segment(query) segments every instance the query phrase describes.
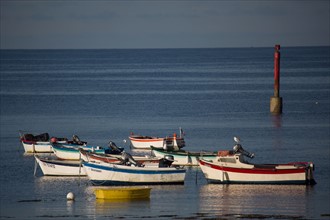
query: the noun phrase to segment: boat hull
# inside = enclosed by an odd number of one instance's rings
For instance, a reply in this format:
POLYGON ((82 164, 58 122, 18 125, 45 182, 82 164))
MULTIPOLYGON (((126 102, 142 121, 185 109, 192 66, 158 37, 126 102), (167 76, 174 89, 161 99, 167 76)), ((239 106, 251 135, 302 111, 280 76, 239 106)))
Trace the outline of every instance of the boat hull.
POLYGON ((80 162, 64 161, 45 159, 43 159, 37 156, 35 156, 35 158, 41 169, 44 175, 49 176, 85 176, 87 175, 80 162))
POLYGON ((172 168, 159 168, 154 166, 148 167, 138 167, 121 165, 102 163, 85 162, 83 165, 88 176, 93 185, 138 185, 171 184, 183 184, 185 177, 185 170, 171 167, 172 168))
MULTIPOLYGON (((36 142, 28 142, 22 141, 22 144, 24 148, 25 153, 53 153, 53 144, 48 141, 44 142, 40 141, 36 142)), ((59 145, 69 147, 81 147, 81 145, 72 144, 68 144, 64 141, 60 141, 56 143, 59 145)))
POLYGON ((117 188, 97 189, 94 192, 97 200, 98 199, 108 199, 112 200, 117 199, 145 199, 150 198, 150 194, 151 188, 145 187, 139 187, 119 188, 115 187, 117 188))
POLYGON ((248 184, 313 184, 313 180, 308 180, 308 174, 305 167, 295 167, 292 165, 283 165, 276 168, 240 168, 224 166, 217 165, 211 162, 204 160, 200 160, 199 164, 207 180, 212 183, 233 184, 231 183, 248 184))
POLYGON ((198 163, 199 158, 203 158, 207 160, 213 160, 216 158, 216 154, 213 155, 200 153, 190 153, 186 151, 164 151, 166 150, 152 148, 154 155, 157 157, 163 158, 166 155, 172 155, 174 158, 174 162, 172 163, 173 165, 190 166, 196 166, 200 165, 198 163))
POLYGON ((24 148, 25 153, 49 153, 53 152, 51 143, 49 142, 40 142, 30 143, 22 141, 22 144, 24 148))
POLYGON ((175 149, 179 150, 179 149, 184 147, 185 146, 185 142, 183 137, 168 137, 164 138, 154 137, 135 135, 129 137, 131 143, 131 147, 137 149, 150 149, 152 145, 155 148, 162 149, 166 148, 167 149, 175 149))
POLYGON ((129 137, 129 138, 131 142, 132 147, 138 149, 150 149, 150 146, 153 146, 157 148, 163 148, 164 144, 164 138, 155 138, 151 139, 137 138, 129 137))

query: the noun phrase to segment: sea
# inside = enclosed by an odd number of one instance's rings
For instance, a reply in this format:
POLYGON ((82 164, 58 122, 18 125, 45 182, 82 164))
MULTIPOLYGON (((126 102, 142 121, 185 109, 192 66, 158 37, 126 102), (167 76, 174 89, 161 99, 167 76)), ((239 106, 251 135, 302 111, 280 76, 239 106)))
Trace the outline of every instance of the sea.
POLYGON ((270 99, 274 94, 274 48, 220 48, 176 49, 35 50, 1 50, 0 95, 1 100, 0 171, 0 219, 225 219, 330 219, 330 47, 284 47, 280 51, 280 96, 283 100, 283 114, 275 116, 270 113, 270 99), (232 137, 239 137, 244 149, 255 154, 255 158, 250 159, 250 163, 283 163, 299 161, 309 161, 315 164, 314 175, 317 185, 271 185, 209 184, 198 167, 187 167, 185 183, 181 185, 152 186, 150 200, 97 200, 94 194, 95 186, 91 185, 87 177, 44 177, 39 167, 35 167, 34 155, 25 154, 19 139, 20 132, 39 134, 47 131, 51 136, 71 138, 75 134, 91 145, 106 146, 110 140, 132 153, 140 153, 130 149, 128 138, 131 132, 137 134, 163 137, 179 133, 180 128, 184 131, 187 151, 208 151, 231 150, 235 143, 232 137), (66 196, 71 191, 75 196, 75 201, 67 201, 66 196))

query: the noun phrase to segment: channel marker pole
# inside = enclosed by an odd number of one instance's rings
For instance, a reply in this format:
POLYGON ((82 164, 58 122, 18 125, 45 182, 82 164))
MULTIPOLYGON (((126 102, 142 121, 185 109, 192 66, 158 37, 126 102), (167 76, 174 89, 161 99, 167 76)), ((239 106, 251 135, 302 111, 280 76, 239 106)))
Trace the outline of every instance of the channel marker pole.
POLYGON ((274 96, 271 97, 270 102, 270 112, 274 115, 278 115, 282 114, 282 96, 281 98, 279 93, 280 89, 280 45, 275 45, 274 60, 274 96))

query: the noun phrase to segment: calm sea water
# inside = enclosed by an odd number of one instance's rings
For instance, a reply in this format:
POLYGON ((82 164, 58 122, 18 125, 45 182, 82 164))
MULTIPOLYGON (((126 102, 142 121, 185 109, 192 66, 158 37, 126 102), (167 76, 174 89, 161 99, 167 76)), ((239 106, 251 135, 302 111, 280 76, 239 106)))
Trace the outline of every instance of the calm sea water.
POLYGON ((214 218, 230 219, 235 218, 277 218, 330 219, 330 47, 302 47, 290 48, 282 47, 281 52, 281 88, 280 95, 283 99, 283 115, 276 117, 269 113, 270 98, 273 94, 273 48, 121 50, 1 50, 1 87, 0 196, 0 218, 37 219, 72 219, 147 218, 151 219, 214 218), (48 132, 52 135, 70 137, 74 134, 94 145, 106 145, 110 139, 119 145, 128 148, 123 141, 132 132, 148 135, 165 136, 177 132, 181 126, 186 134, 186 150, 207 150, 232 149, 234 136, 239 136, 245 149, 256 154, 252 162, 269 163, 300 161, 312 161, 316 164, 315 176, 316 186, 228 185, 208 184, 199 168, 188 168, 185 185, 176 186, 153 186, 150 200, 132 201, 102 202, 95 200, 93 189, 86 178, 70 178, 44 177, 40 170, 33 176, 35 162, 32 156, 23 155, 23 148, 19 142, 19 130, 37 133, 48 132), (75 202, 66 202, 66 194, 71 191, 77 196, 75 202))

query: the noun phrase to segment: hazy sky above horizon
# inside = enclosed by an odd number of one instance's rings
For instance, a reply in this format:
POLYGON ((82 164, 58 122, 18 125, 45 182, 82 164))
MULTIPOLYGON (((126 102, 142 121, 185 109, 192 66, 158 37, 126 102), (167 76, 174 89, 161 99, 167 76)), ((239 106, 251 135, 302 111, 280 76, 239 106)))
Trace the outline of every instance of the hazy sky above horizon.
POLYGON ((125 48, 189 48, 212 47, 272 47, 276 44, 283 46, 311 46, 330 45, 330 0, 293 0, 279 1, 267 0, 263 1, 241 0, 229 1, 225 0, 215 1, 177 1, 173 0, 165 1, 137 1, 73 0, 69 1, 57 0, 17 0, 13 1, 5 0, 0 0, 1 12, 0 27, 1 33, 0 43, 1 49, 85 49, 94 48, 98 49, 125 48))

